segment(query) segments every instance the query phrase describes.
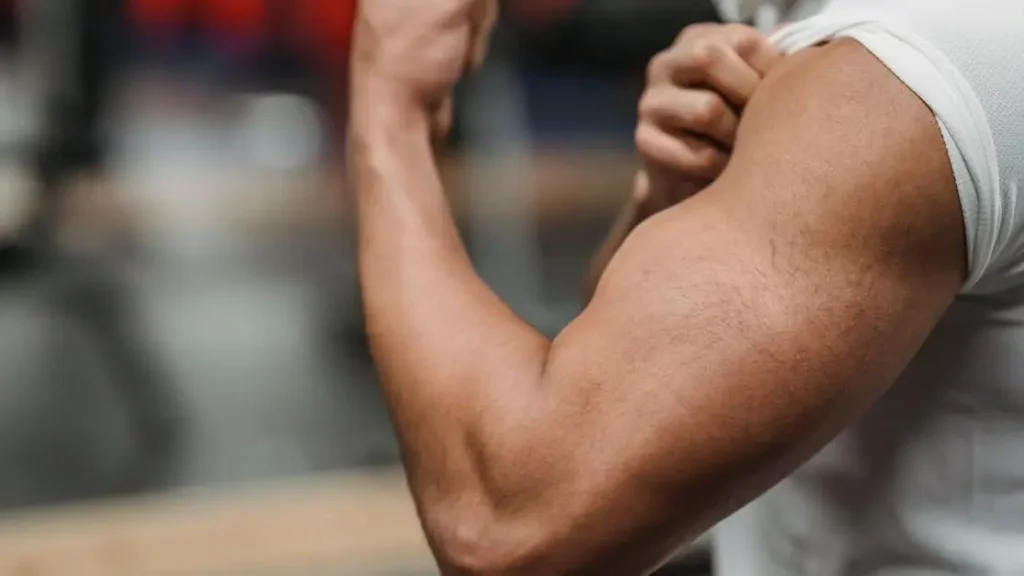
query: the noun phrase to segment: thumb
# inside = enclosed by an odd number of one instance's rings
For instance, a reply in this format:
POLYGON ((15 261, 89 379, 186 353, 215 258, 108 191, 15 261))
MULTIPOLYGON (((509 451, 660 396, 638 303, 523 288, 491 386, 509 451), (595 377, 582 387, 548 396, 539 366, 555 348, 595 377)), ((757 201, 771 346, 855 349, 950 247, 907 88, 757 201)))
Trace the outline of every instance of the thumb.
POLYGON ((647 171, 642 169, 638 171, 634 178, 632 193, 633 201, 637 203, 645 203, 649 201, 651 193, 649 177, 647 171))

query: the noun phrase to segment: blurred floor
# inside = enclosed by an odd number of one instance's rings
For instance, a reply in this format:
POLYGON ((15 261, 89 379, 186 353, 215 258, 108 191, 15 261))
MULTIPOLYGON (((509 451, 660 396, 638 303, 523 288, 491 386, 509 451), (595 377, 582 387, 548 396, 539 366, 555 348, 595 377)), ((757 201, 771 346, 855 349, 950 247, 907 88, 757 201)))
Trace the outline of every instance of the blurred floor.
MULTIPOLYGON (((266 482, 227 492, 205 489, 117 502, 80 505, 56 512, 0 516, 0 573, 42 576, 108 576, 113 574, 264 575, 428 576, 437 573, 404 487, 404 481, 396 470, 372 474, 356 473, 317 476, 300 480, 266 482)), ((706 570, 681 565, 664 571, 660 576, 706 576, 706 570)))

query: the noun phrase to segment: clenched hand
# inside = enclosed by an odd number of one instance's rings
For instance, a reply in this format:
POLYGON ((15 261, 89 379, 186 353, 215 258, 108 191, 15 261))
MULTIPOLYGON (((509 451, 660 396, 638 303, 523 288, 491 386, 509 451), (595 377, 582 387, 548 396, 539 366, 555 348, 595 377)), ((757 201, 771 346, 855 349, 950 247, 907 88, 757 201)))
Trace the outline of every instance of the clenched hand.
POLYGON ((352 70, 353 98, 366 100, 368 105, 383 98, 396 99, 404 105, 411 105, 440 116, 442 124, 447 124, 452 88, 466 70, 475 67, 483 60, 497 15, 497 0, 366 0, 360 2, 354 38, 352 70))
POLYGON ((727 163, 742 111, 764 77, 781 57, 768 39, 749 26, 706 24, 687 27, 671 47, 654 57, 648 68, 647 86, 639 104, 639 121, 636 133, 636 144, 644 162, 651 193, 660 195, 672 203, 713 181, 721 172, 727 163))
POLYGON ((652 215, 672 206, 705 187, 721 173, 728 161, 743 109, 768 72, 782 57, 767 38, 751 27, 740 25, 700 24, 684 29, 673 45, 653 58, 648 68, 647 87, 639 103, 636 145, 645 165, 635 179, 633 192, 604 244, 594 257, 584 290, 586 300, 592 296, 603 271, 633 228, 652 215))

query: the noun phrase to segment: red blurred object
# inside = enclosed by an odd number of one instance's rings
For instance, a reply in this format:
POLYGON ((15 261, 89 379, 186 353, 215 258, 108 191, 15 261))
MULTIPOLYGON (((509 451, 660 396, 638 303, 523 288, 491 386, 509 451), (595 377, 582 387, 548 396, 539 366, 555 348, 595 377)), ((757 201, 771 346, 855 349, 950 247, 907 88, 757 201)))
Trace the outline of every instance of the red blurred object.
POLYGON ((347 57, 352 37, 356 12, 356 0, 303 0, 300 18, 301 29, 310 31, 315 50, 331 59, 347 57))
POLYGON ((258 38, 264 34, 267 24, 267 9, 262 0, 198 0, 203 7, 203 15, 206 23, 215 34, 221 34, 234 38, 258 38))
POLYGON ((200 15, 204 25, 209 26, 212 32, 233 35, 239 34, 257 36, 263 33, 266 20, 266 9, 262 0, 133 0, 131 12, 134 22, 147 27, 172 28, 185 24, 194 13, 200 15))
MULTIPOLYGON (((265 0, 132 0, 132 20, 145 27, 174 28, 186 22, 191 14, 198 12, 211 33, 233 37, 260 38, 267 34, 269 13, 265 0)), ((289 0, 301 35, 301 40, 320 55, 333 59, 346 56, 350 45, 355 18, 356 0, 289 0)))
POLYGON ((163 28, 170 27, 180 24, 187 16, 191 4, 190 0, 132 0, 130 9, 132 21, 147 28, 163 28))

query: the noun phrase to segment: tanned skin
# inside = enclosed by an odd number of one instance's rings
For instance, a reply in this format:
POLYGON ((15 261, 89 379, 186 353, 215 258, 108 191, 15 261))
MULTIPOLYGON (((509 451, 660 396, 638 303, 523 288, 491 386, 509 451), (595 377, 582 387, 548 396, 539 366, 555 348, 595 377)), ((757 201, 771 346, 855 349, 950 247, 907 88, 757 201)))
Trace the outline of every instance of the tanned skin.
POLYGON ((644 165, 634 180, 633 189, 623 209, 616 218, 607 237, 593 257, 584 286, 584 301, 589 302, 609 262, 640 222, 698 193, 718 178, 729 161, 741 114, 765 77, 783 57, 770 40, 753 27, 741 25, 697 24, 684 29, 669 48, 655 55, 647 68, 647 84, 637 109, 636 144, 644 165))
POLYGON ((612 259, 588 308, 552 342, 513 314, 476 275, 453 223, 440 182, 431 141, 432 120, 465 65, 474 33, 475 0, 378 0, 362 3, 353 71, 352 160, 359 204, 360 273, 372 347, 404 454, 411 490, 443 574, 495 575, 646 574, 679 547, 779 481, 865 410, 899 375, 952 301, 965 276, 965 243, 958 197, 939 128, 930 110, 862 47, 846 40, 799 53, 775 66, 745 109, 728 167, 710 187, 638 225, 612 259))
POLYGON ((606 267, 634 228, 651 216, 695 194, 717 179, 728 162, 737 133, 739 118, 763 79, 783 57, 769 39, 750 26, 735 24, 695 24, 684 29, 669 48, 653 57, 647 69, 647 85, 639 102, 636 144, 644 165, 634 180, 633 189, 604 242, 593 257, 584 285, 584 301, 589 302, 606 267))

